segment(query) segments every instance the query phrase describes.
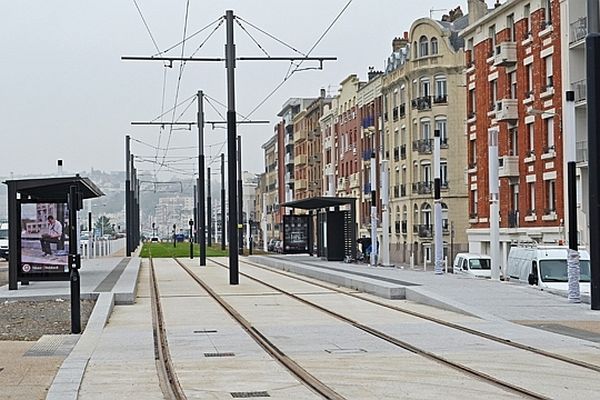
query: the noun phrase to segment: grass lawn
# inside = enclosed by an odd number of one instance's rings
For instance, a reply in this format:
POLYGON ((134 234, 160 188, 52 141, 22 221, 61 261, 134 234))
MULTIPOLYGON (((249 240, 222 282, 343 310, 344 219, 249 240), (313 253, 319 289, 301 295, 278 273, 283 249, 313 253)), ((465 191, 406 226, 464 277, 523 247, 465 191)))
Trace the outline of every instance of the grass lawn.
MULTIPOLYGON (((189 257, 190 251, 190 247, 189 242, 177 243, 177 247, 173 248, 173 243, 152 243, 148 242, 144 243, 140 255, 141 257, 148 258, 151 254, 153 258, 189 257)), ((227 256, 228 254, 227 250, 223 251, 220 247, 207 247, 207 257, 227 256)), ((199 245, 194 243, 194 256, 199 258, 199 245)))

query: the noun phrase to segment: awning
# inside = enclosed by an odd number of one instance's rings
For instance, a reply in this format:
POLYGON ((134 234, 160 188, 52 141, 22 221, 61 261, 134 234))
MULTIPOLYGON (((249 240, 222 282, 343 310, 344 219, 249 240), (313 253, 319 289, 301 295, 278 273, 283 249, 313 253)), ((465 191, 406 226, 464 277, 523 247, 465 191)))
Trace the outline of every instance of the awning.
POLYGON ((285 207, 303 209, 308 210, 321 209, 338 206, 350 204, 351 205, 355 204, 357 198, 349 197, 314 197, 312 198, 292 201, 285 203, 281 204, 281 206, 285 207))
POLYGON ((67 202, 70 186, 75 185, 82 194, 83 199, 96 198, 104 195, 104 193, 88 178, 77 175, 66 177, 25 179, 21 180, 8 180, 3 183, 15 188, 17 193, 19 193, 21 201, 44 202, 52 203, 53 202, 67 202))

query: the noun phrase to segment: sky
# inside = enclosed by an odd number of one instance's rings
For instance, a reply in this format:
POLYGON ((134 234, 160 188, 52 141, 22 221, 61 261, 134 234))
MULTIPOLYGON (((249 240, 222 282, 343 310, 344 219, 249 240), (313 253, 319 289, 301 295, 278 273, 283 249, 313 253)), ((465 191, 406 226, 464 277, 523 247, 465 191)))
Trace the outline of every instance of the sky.
MULTIPOLYGON (((147 121, 155 119, 178 103, 193 97, 200 89, 213 101, 204 104, 206 120, 220 120, 226 112, 217 102, 226 103, 226 71, 223 63, 186 63, 182 72, 178 62, 169 68, 156 61, 121 61, 124 55, 151 56, 158 53, 136 6, 136 1, 159 49, 163 51, 182 41, 187 7, 187 37, 204 27, 211 26, 186 42, 183 55, 202 57, 220 57, 224 56, 225 24, 208 37, 217 24, 209 25, 232 9, 245 30, 234 24, 237 56, 295 56, 299 54, 258 31, 252 25, 306 54, 350 0, 223 0, 219 1, 157 0, 106 0, 102 1, 30 0, 25 1, 3 1, 0 7, 0 122, 0 176, 40 174, 56 171, 56 159, 63 159, 65 171, 77 172, 97 169, 124 170, 124 138, 128 133, 133 139, 131 151, 139 157, 137 166, 140 172, 156 174, 157 179, 174 176, 189 177, 194 173, 195 161, 190 158, 197 154, 197 130, 131 126, 131 121, 147 121)), ((437 19, 458 5, 467 13, 466 0, 433 0, 417 2, 394 0, 354 0, 312 52, 310 56, 335 56, 339 60, 324 63, 324 69, 300 71, 292 75, 279 90, 251 115, 251 119, 271 121, 265 125, 241 125, 237 131, 242 137, 242 169, 258 173, 264 170, 262 144, 271 137, 282 105, 289 97, 317 97, 322 87, 335 96, 340 81, 352 73, 365 80, 369 65, 381 70, 391 50, 391 40, 407 31, 415 18, 432 16, 437 19)), ((290 62, 240 62, 236 69, 236 103, 238 114, 247 115, 286 77, 290 62)), ((207 126, 205 130, 206 156, 216 171, 219 165, 218 154, 225 150, 226 130, 207 126)), ((195 121, 197 105, 189 101, 163 116, 163 120, 195 121)), ((183 48, 180 44, 165 55, 180 57, 183 48)), ((302 67, 316 66, 307 62, 302 67)))

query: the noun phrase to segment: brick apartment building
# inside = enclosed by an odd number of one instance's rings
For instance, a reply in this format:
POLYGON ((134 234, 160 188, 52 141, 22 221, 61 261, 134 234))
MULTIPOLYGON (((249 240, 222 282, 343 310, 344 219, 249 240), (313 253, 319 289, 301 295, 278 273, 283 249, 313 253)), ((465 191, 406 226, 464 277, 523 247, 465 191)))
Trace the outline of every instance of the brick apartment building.
POLYGON ((467 127, 468 147, 469 223, 468 236, 470 251, 490 254, 489 228, 488 135, 491 129, 498 131, 500 229, 501 265, 505 267, 510 244, 519 241, 535 241, 541 243, 557 243, 564 238, 563 152, 562 123, 561 37, 560 0, 512 0, 488 10, 484 1, 469 0, 469 26, 460 33, 466 42, 467 127))

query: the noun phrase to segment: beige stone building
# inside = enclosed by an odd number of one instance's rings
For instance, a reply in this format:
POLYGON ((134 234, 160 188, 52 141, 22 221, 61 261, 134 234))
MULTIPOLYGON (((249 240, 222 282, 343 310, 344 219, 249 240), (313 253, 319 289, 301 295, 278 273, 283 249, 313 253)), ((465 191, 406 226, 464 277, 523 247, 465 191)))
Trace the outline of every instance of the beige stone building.
POLYGON ((260 211, 260 219, 262 223, 262 230, 266 229, 267 235, 267 239, 280 238, 279 222, 277 218, 279 207, 279 186, 278 182, 279 178, 279 155, 278 136, 276 132, 275 135, 262 146, 264 151, 265 163, 265 173, 261 176, 260 195, 261 199, 257 199, 260 211), (265 210, 267 215, 263 215, 265 210))
POLYGON ((434 179, 433 162, 434 130, 439 130, 441 137, 441 184, 444 254, 450 258, 457 252, 468 248, 466 232, 468 224, 468 196, 465 179, 466 163, 466 98, 464 86, 464 57, 463 44, 457 33, 467 25, 467 18, 458 10, 454 10, 451 17, 445 16, 442 21, 425 18, 416 20, 403 38, 396 38, 393 42, 393 52, 388 61, 382 84, 384 100, 384 140, 385 158, 390 160, 390 190, 391 260, 397 263, 409 263, 412 255, 415 263, 433 262, 433 228, 434 218, 433 183, 434 179))

